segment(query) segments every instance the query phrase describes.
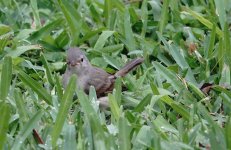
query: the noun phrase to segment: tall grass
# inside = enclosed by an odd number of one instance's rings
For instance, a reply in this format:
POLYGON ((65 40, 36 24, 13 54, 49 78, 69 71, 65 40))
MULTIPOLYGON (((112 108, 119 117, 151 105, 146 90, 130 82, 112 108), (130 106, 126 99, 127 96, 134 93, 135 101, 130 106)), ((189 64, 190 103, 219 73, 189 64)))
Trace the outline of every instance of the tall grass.
POLYGON ((0 5, 0 105, 0 149, 138 149, 231 149, 231 124, 230 117, 231 113, 230 68, 231 48, 230 44, 231 2, 224 0, 212 0, 206 1, 194 0, 190 1, 182 0, 173 1, 167 0, 162 1, 158 0, 129 1, 115 0, 56 0, 49 1, 43 0, 20 1, 10 0, 1 0, 0 5), (93 65, 102 68, 108 72, 113 73, 131 59, 140 56, 145 57, 145 62, 132 73, 128 74, 125 78, 116 80, 114 91, 108 95, 109 109, 100 109, 94 88, 91 88, 89 96, 75 88, 76 77, 73 76, 66 90, 62 89, 61 77, 65 69, 66 49, 71 46, 77 46, 86 52, 88 58, 93 65), (122 92, 122 86, 126 86, 127 90, 122 92), (72 98, 76 93, 78 98, 72 98))

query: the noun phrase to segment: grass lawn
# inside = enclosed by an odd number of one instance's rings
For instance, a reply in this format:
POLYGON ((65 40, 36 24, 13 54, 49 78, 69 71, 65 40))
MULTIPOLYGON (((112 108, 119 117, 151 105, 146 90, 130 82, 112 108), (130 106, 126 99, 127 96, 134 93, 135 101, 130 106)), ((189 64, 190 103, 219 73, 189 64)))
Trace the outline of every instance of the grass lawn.
POLYGON ((195 150, 231 150, 231 64, 231 0, 0 0, 0 150, 35 149, 96 150, 146 150, 195 150), (65 91, 62 85, 62 76, 66 68, 66 52, 68 48, 74 46, 79 47, 86 52, 87 57, 92 65, 103 69, 109 73, 113 74, 133 58, 143 57, 144 61, 137 69, 129 73, 126 77, 117 79, 112 93, 108 94, 109 109, 101 109, 97 100, 95 89, 91 87, 89 95, 76 88, 76 76, 72 77, 65 91), (122 86, 126 87, 126 91, 122 91, 122 86), (78 98, 72 98, 77 94, 78 98))

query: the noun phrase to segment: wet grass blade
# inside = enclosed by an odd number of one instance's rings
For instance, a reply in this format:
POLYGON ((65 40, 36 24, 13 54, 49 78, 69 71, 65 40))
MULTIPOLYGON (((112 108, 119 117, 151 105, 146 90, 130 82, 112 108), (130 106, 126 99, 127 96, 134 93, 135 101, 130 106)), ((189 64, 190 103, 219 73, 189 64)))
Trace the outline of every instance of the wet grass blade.
POLYGON ((85 93, 81 90, 78 90, 77 88, 77 93, 81 107, 82 107, 83 111, 87 118, 88 118, 93 135, 94 143, 96 147, 104 148, 106 147, 106 143, 105 143, 107 140, 105 136, 104 131, 100 122, 99 116, 98 115, 91 104, 90 105, 90 101, 87 97, 85 93), (100 146, 98 142, 102 143, 100 144, 100 146))
POLYGON ((114 31, 103 31, 101 35, 99 37, 94 47, 95 50, 101 50, 104 46, 106 42, 106 41, 109 37, 113 35, 114 31))
POLYGON ((28 40, 32 40, 31 41, 40 39, 44 36, 48 34, 46 33, 49 33, 53 30, 59 26, 63 24, 64 21, 63 18, 59 18, 55 20, 43 27, 31 34, 31 35, 28 39, 28 40))
POLYGON ((226 9, 225 4, 225 0, 214 0, 216 8, 218 19, 219 17, 219 21, 222 29, 224 29, 225 25, 225 24, 227 20, 226 12, 224 11, 226 11, 225 7, 226 9))
POLYGON ((208 134, 208 138, 209 138, 211 142, 210 141, 211 146, 215 149, 226 149, 226 144, 225 135, 222 128, 216 123, 205 107, 205 106, 200 103, 198 103, 198 110, 205 120, 209 122, 208 123, 212 126, 211 127, 208 134))
POLYGON ((227 122, 225 128, 225 133, 226 139, 227 149, 231 149, 231 135, 230 137, 231 133, 231 121, 230 116, 227 120, 227 122))
POLYGON ((154 66, 159 73, 172 84, 172 85, 176 90, 176 91, 180 92, 183 88, 184 90, 184 86, 183 83, 179 80, 175 74, 174 74, 169 70, 164 67, 164 66, 157 62, 152 63, 154 64, 154 66))
POLYGON ((76 137, 76 132, 75 125, 71 124, 67 124, 66 127, 66 128, 64 132, 64 149, 69 150, 73 149, 73 150, 77 148, 76 137))
POLYGON ((63 126, 68 114, 68 110, 69 110, 72 103, 72 101, 76 86, 76 76, 74 75, 72 75, 70 79, 66 89, 63 96, 59 109, 56 119, 55 124, 52 131, 51 135, 52 139, 52 147, 55 148, 56 144, 57 141, 60 134, 62 130, 63 126))
POLYGON ((103 13, 106 21, 105 21, 107 25, 108 29, 110 24, 110 19, 112 7, 112 1, 108 0, 105 0, 104 3, 104 12, 103 13))
POLYGON ((23 123, 25 123, 27 120, 28 122, 29 116, 26 109, 27 109, 24 103, 24 102, 21 91, 20 89, 16 89, 14 93, 14 94, 16 105, 17 106, 20 119, 22 122, 23 123))
POLYGON ((59 78, 57 74, 55 74, 55 82, 56 90, 58 97, 61 102, 63 95, 63 93, 62 86, 60 82, 59 78))
POLYGON ((160 34, 162 34, 165 26, 168 20, 168 12, 169 0, 165 0, 164 2, 163 0, 163 7, 161 13, 161 19, 159 23, 159 30, 160 34))
POLYGON ((127 8, 124 14, 124 28, 126 43, 124 43, 128 48, 129 51, 135 50, 136 48, 136 44, 133 33, 131 26, 130 17, 129 10, 128 12, 127 8))
MULTIPOLYGON (((207 27, 212 30, 213 28, 213 23, 210 21, 206 19, 198 13, 186 7, 182 7, 184 8, 182 9, 190 14, 199 21, 207 27)), ((223 34, 221 30, 217 27, 216 28, 216 33, 220 36, 218 37, 223 37, 223 34)))
POLYGON ((188 85, 191 90, 202 99, 206 97, 205 94, 200 90, 202 89, 200 89, 193 84, 189 82, 188 81, 188 85))
POLYGON ((20 46, 13 50, 8 53, 7 52, 7 56, 9 56, 13 58, 19 57, 21 55, 28 51, 33 50, 39 50, 42 48, 38 45, 30 45, 28 46, 20 46))
POLYGON ((0 91, 0 98, 1 100, 5 100, 9 92, 10 84, 11 86, 12 70, 12 58, 10 57, 5 57, 3 63, 2 72, 1 72, 0 91))
POLYGON ((223 42, 224 46, 223 46, 225 50, 225 51, 223 55, 224 57, 225 63, 229 65, 230 68, 231 66, 231 49, 230 51, 231 47, 230 36, 229 26, 226 22, 224 29, 224 44, 223 42))
POLYGON ((46 90, 43 86, 33 79, 28 75, 22 71, 20 71, 19 73, 19 77, 21 81, 22 79, 22 82, 28 86, 34 91, 38 94, 38 96, 48 103, 50 105, 52 105, 52 98, 51 96, 46 90))
POLYGON ((44 55, 42 54, 41 58, 45 69, 46 70, 46 74, 48 81, 52 87, 53 85, 54 87, 54 81, 50 68, 48 63, 44 55))
POLYGON ((0 105, 1 114, 0 121, 0 136, 1 134, 0 139, 0 149, 2 150, 5 145, 6 139, 7 139, 7 135, 9 124, 11 110, 10 112, 10 106, 7 104, 3 102, 1 102, 0 105))
POLYGON ((187 120, 189 120, 190 116, 189 112, 184 108, 184 106, 178 103, 175 102, 171 104, 171 107, 184 118, 187 120))
POLYGON ((41 27, 41 23, 39 15, 39 13, 37 5, 37 1, 35 0, 31 0, 31 6, 33 14, 36 27, 37 28, 41 27))
POLYGON ((16 150, 20 149, 20 148, 23 144, 26 139, 29 135, 32 135, 32 131, 34 127, 35 128, 38 124, 38 122, 41 118, 43 114, 42 110, 40 110, 29 120, 28 121, 23 127, 21 131, 19 132, 16 139, 13 144, 12 149, 16 150))
POLYGON ((115 82, 115 91, 116 89, 115 94, 115 99, 117 102, 119 106, 121 103, 122 89, 122 79, 119 77, 118 77, 115 82))
POLYGON ((208 58, 212 58, 213 57, 212 53, 214 48, 215 39, 216 31, 216 26, 214 23, 212 30, 212 31, 210 35, 209 47, 206 53, 206 55, 208 58))
POLYGON ((150 104, 151 98, 152 98, 152 94, 149 94, 145 96, 143 100, 141 100, 139 104, 135 107, 134 111, 137 112, 141 113, 148 104, 150 104))
POLYGON ((170 54, 174 59, 179 66, 183 69, 185 69, 189 68, 189 66, 187 62, 180 52, 178 48, 173 44, 169 44, 165 39, 160 33, 157 33, 157 34, 159 38, 164 44, 166 48, 166 50, 168 50, 170 54))
POLYGON ((148 13, 147 4, 147 0, 144 0, 142 3, 142 4, 141 8, 142 12, 141 18, 143 23, 142 29, 141 36, 142 37, 144 38, 147 31, 147 27, 148 17, 148 13))
POLYGON ((115 99, 114 95, 110 94, 108 95, 109 101, 109 105, 111 110, 112 116, 116 119, 114 120, 118 121, 121 114, 120 115, 120 110, 116 99, 115 99))
POLYGON ((72 6, 65 1, 58 0, 58 3, 61 8, 62 11, 68 24, 71 31, 70 34, 72 38, 72 45, 74 45, 78 44, 79 40, 79 38, 80 30, 79 30, 81 27, 81 18, 79 14, 76 9, 71 8, 74 6, 72 6))
POLYGON ((130 136, 129 137, 130 131, 131 131, 129 126, 128 125, 128 121, 125 119, 127 118, 121 117, 119 121, 119 146, 121 150, 129 150, 131 149, 130 136))
POLYGON ((116 52, 123 50, 124 46, 124 44, 115 44, 117 45, 113 45, 107 46, 101 49, 101 52, 105 53, 109 53, 116 52))
POLYGON ((98 34, 104 30, 106 29, 103 27, 92 31, 90 31, 87 33, 81 38, 79 43, 82 43, 86 41, 87 40, 88 40, 94 36, 98 34))

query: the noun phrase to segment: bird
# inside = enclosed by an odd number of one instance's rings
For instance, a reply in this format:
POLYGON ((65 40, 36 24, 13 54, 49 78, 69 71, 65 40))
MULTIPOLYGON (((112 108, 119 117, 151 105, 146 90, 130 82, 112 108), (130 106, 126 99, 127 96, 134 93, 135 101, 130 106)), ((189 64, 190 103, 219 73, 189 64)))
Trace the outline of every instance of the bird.
POLYGON ((112 91, 114 87, 115 80, 119 77, 123 77, 129 72, 134 69, 139 65, 143 63, 144 59, 145 58, 139 57, 134 59, 127 63, 127 64, 114 74, 110 74, 108 73, 104 70, 100 68, 91 65, 91 64, 85 54, 80 48, 76 47, 70 47, 67 51, 67 57, 66 61, 67 63, 67 67, 65 72, 63 75, 63 85, 65 89, 66 87, 72 74, 78 75, 77 76, 77 80, 76 82, 77 88, 82 89, 86 94, 90 94, 89 93, 90 86, 93 86, 95 89, 97 97, 101 97, 106 95, 108 93, 112 92, 112 91))

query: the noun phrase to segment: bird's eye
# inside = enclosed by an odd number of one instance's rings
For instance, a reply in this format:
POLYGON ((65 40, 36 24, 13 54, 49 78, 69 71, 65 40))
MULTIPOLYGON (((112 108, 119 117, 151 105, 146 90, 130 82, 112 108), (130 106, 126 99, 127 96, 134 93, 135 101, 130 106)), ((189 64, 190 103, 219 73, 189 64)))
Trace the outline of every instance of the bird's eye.
POLYGON ((81 62, 83 62, 83 60, 85 59, 81 58, 81 62))
POLYGON ((70 61, 67 61, 68 66, 70 63, 70 61))

